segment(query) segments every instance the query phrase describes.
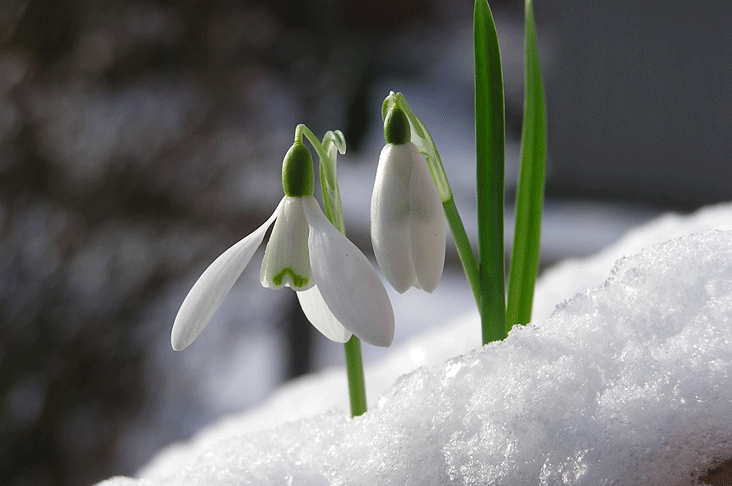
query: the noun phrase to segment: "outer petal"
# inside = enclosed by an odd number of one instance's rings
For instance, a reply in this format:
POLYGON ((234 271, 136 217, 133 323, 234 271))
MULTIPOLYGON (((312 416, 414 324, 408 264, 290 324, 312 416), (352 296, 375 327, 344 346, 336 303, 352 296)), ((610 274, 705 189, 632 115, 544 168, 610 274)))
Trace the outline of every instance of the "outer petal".
POLYGON ((347 342, 353 334, 347 330, 343 326, 333 314, 324 300, 317 286, 315 286, 307 290, 296 292, 303 311, 310 322, 326 337, 331 340, 336 342, 343 343, 347 342))
POLYGON ((245 268, 260 245, 268 228, 277 217, 282 206, 281 201, 277 208, 264 224, 219 256, 204 272, 194 285, 182 304, 174 322, 171 337, 171 343, 174 350, 179 351, 184 349, 193 342, 208 323, 245 268))
POLYGON ((315 281, 324 301, 335 318, 349 331, 370 344, 385 347, 390 345, 393 339, 394 327, 394 317, 392 307, 382 282, 369 262, 360 250, 343 235, 326 219, 317 202, 313 197, 304 197, 303 204, 310 229, 309 243, 311 267, 315 281))
POLYGON ((306 290, 314 285, 309 259, 308 242, 309 227, 302 206, 302 197, 284 197, 280 213, 274 226, 266 249, 260 272, 260 281, 264 287, 277 289, 285 285, 297 290, 306 290))
POLYGON ((418 284, 417 286, 430 293, 434 291, 440 280, 444 268, 446 240, 446 219, 439 194, 424 157, 414 148, 413 158, 415 158, 409 190, 409 225, 410 229, 413 266, 418 284))
POLYGON ((388 143, 381 152, 377 169, 371 203, 371 238, 375 257, 387 280, 400 293, 406 292, 416 280, 413 263, 409 225, 409 190, 413 161, 411 151, 413 144, 394 145, 388 143))

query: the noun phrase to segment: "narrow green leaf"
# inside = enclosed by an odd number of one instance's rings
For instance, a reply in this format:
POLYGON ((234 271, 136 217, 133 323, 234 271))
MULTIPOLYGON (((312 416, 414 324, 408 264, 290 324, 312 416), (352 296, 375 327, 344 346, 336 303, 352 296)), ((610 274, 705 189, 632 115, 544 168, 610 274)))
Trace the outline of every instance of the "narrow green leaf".
POLYGON ((539 61, 533 9, 531 0, 525 2, 525 87, 521 158, 521 168, 517 193, 515 231, 513 251, 510 272, 507 319, 507 332, 515 323, 525 324, 531 321, 534 288, 538 270, 545 180, 545 168, 547 153, 547 136, 546 113, 542 80, 539 61))
POLYGON ((490 8, 486 0, 476 0, 474 14, 475 88, 477 199, 478 233, 478 268, 481 293, 481 303, 480 307, 483 343, 505 338, 505 271, 503 237, 505 148, 505 116, 504 93, 501 60, 498 38, 490 8))

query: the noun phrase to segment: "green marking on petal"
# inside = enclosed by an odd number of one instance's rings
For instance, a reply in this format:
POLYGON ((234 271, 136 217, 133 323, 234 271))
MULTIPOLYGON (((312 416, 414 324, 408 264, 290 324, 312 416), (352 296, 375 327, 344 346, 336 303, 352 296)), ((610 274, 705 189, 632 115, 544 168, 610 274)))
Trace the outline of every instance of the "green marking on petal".
POLYGON ((290 267, 285 267, 276 275, 272 278, 272 282, 277 286, 281 286, 285 275, 290 275, 293 288, 301 288, 307 285, 308 281, 307 278, 299 275, 290 267))

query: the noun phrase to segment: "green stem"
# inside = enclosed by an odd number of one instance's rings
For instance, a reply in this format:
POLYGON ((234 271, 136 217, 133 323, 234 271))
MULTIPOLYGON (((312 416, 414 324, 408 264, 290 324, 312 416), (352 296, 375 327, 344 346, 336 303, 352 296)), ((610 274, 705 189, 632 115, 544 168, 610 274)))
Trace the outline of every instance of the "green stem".
POLYGON ((302 141, 302 137, 304 136, 308 139, 318 155, 321 161, 328 158, 328 154, 326 150, 315 135, 307 126, 303 124, 299 124, 296 128, 295 133, 295 140, 302 141))
POLYGON ((480 308, 483 344, 506 338, 505 323, 505 269, 503 241, 505 129, 505 112, 501 60, 497 34, 490 9, 486 0, 476 0, 474 14, 475 88, 477 201, 478 233, 478 270, 481 293, 480 308))
POLYGON ((365 382, 360 341, 356 336, 352 336, 350 340, 344 344, 350 403, 352 418, 364 414, 367 410, 365 382))
POLYGON ((477 263, 467 235, 453 199, 451 197, 448 201, 443 203, 443 208, 455 242, 457 251, 467 279, 469 283, 477 305, 480 309, 480 289, 477 263))
MULTIPOLYGON (((337 183, 335 153, 336 148, 341 153, 345 153, 345 141, 340 131, 327 132, 322 142, 303 124, 296 126, 295 139, 301 142, 303 135, 307 138, 318 154, 320 161, 319 168, 322 196, 326 215, 329 220, 342 234, 346 234, 340 199, 340 195, 337 183)), ((352 336, 350 340, 344 344, 345 359, 351 411, 352 417, 361 415, 367 411, 367 407, 364 372, 360 340, 356 336, 352 336)))
POLYGON ((338 230, 345 235, 345 225, 343 217, 340 196, 337 183, 336 168, 336 150, 345 153, 345 141, 341 132, 337 130, 327 132, 321 143, 315 135, 304 124, 300 124, 296 127, 295 140, 302 140, 303 134, 315 149, 320 161, 319 168, 324 211, 327 217, 338 230))

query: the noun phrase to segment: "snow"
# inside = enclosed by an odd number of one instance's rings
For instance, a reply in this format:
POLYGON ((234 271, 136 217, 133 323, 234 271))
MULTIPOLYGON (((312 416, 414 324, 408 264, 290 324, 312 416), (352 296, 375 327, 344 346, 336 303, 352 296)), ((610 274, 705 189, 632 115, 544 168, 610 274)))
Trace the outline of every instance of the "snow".
POLYGON ((698 476, 732 455, 732 296, 732 231, 732 204, 707 208, 691 216, 666 215, 636 230, 594 257, 562 263, 545 274, 539 282, 533 324, 513 329, 506 340, 479 348, 478 316, 473 312, 393 349, 383 360, 367 368, 367 387, 372 407, 363 417, 348 419, 344 372, 336 369, 305 377, 283 387, 259 408, 241 415, 228 417, 185 442, 169 447, 139 473, 139 479, 113 478, 99 484, 153 486, 180 484, 333 485, 380 484, 437 485, 457 484, 692 485, 698 476))

